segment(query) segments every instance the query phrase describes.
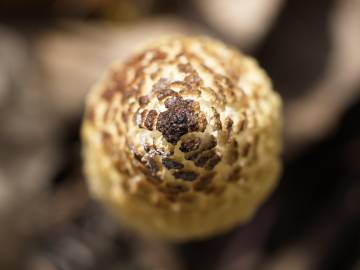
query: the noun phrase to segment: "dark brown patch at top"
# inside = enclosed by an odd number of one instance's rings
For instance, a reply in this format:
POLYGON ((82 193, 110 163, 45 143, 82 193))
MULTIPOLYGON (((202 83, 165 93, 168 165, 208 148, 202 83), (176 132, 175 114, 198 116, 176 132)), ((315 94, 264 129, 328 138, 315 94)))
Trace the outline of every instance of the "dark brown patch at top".
POLYGON ((202 132, 206 129, 207 121, 204 113, 200 111, 200 107, 198 103, 190 99, 185 99, 185 100, 181 97, 171 97, 165 101, 165 107, 169 110, 159 113, 158 120, 156 125, 156 129, 161 132, 167 141, 175 145, 181 137, 189 132, 193 132, 198 131, 202 132))

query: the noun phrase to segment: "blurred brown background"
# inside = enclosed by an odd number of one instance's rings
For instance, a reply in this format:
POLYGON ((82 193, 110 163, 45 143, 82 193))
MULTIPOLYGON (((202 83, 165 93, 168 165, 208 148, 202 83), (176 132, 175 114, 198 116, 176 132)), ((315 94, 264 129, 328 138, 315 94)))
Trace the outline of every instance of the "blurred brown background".
POLYGON ((360 269, 360 0, 354 0, 183 0, 26 0, 1 0, 0 8, 0 269, 56 270, 186 270, 251 270, 360 269), (101 207, 88 196, 81 169, 79 130, 83 109, 84 95, 115 58, 123 59, 142 42, 166 34, 209 34, 256 57, 272 78, 275 87, 284 98, 285 141, 283 178, 275 193, 260 210, 252 222, 216 238, 184 244, 168 244, 142 238, 117 225, 101 207))

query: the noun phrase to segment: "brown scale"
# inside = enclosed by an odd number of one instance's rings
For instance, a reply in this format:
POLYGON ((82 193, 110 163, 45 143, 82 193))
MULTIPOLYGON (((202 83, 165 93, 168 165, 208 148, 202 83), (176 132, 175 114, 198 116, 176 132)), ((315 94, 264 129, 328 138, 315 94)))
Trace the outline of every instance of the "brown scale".
POLYGON ((198 167, 204 167, 209 160, 213 158, 216 154, 217 153, 213 150, 207 150, 209 151, 205 151, 201 152, 194 162, 194 164, 198 167))
MULTIPOLYGON (((106 122, 113 120, 114 120, 118 112, 119 108, 118 106, 113 106, 113 103, 111 103, 106 109, 105 113, 103 115, 103 121, 106 122), (111 120, 110 118, 109 120, 110 116, 112 116, 111 120)), ((130 104, 130 109, 133 105, 134 104, 130 104)))
POLYGON ((151 165, 149 163, 143 164, 145 163, 142 163, 135 166, 135 170, 139 170, 146 176, 146 180, 150 182, 149 183, 155 184, 157 187, 162 181, 162 179, 156 174, 154 174, 154 166, 153 169, 150 169, 150 166, 155 165, 153 164, 151 165))
POLYGON ((220 93, 219 93, 212 88, 210 87, 201 87, 201 91, 205 91, 206 92, 213 96, 215 105, 219 108, 224 109, 224 107, 226 103, 225 96, 220 93))
POLYGON ((207 55, 213 58, 220 66, 226 70, 227 70, 227 66, 224 61, 223 61, 221 56, 219 55, 217 51, 214 51, 214 48, 206 44, 202 44, 202 47, 204 51, 205 51, 207 55))
POLYGON ((142 128, 146 127, 144 125, 144 123, 146 119, 147 113, 148 115, 148 111, 149 110, 145 109, 140 113, 140 117, 141 121, 138 126, 138 127, 142 128))
POLYGON ((158 90, 157 92, 158 94, 157 93, 157 98, 160 102, 161 101, 168 97, 173 96, 179 96, 179 94, 173 90, 169 88, 165 88, 165 89, 158 90))
POLYGON ((168 158, 164 158, 162 159, 162 163, 168 170, 175 169, 180 169, 184 168, 184 165, 183 164, 176 161, 172 159, 168 158))
POLYGON ((185 96, 194 96, 199 97, 201 96, 201 92, 200 89, 199 91, 197 86, 193 86, 193 85, 187 82, 179 81, 175 81, 170 84, 170 86, 176 88, 180 88, 179 94, 184 97, 185 96))
POLYGON ((158 68, 156 71, 150 74, 150 78, 153 80, 155 80, 158 76, 160 72, 160 71, 158 68))
POLYGON ((222 129, 222 125, 220 117, 220 115, 216 109, 215 107, 211 107, 213 114, 210 119, 211 124, 213 128, 211 128, 215 131, 220 130, 222 129))
POLYGON ((240 166, 236 166, 229 175, 227 179, 227 181, 231 182, 235 182, 239 180, 242 176, 242 168, 240 166))
POLYGON ((119 121, 115 121, 116 130, 118 135, 123 136, 121 135, 125 132, 124 131, 119 121))
POLYGON ((111 106, 108 106, 106 109, 105 113, 103 115, 103 121, 106 122, 108 121, 110 112, 111 110, 111 106))
POLYGON ((150 183, 143 181, 139 181, 136 186, 137 190, 137 191, 140 195, 147 196, 152 193, 151 185, 150 183))
POLYGON ((122 120, 126 123, 128 120, 129 114, 127 112, 123 111, 121 114, 122 120))
POLYGON ((242 156, 245 158, 248 157, 249 154, 251 150, 252 146, 253 145, 249 142, 247 142, 243 148, 242 152, 242 156))
POLYGON ((179 193, 183 193, 188 191, 190 189, 187 186, 175 183, 166 183, 165 186, 160 188, 160 190, 167 194, 172 195, 178 195, 179 193))
POLYGON ((206 139, 200 140, 202 139, 198 138, 198 146, 187 154, 185 155, 185 159, 190 160, 194 162, 195 166, 200 167, 208 168, 212 168, 219 162, 219 158, 215 150, 210 150, 217 146, 217 143, 216 138, 212 135, 211 135, 206 139))
POLYGON ((228 141, 231 136, 233 125, 233 120, 231 118, 227 117, 226 116, 224 124, 226 133, 226 137, 228 141))
POLYGON ((197 152, 190 155, 185 158, 188 160, 190 160, 194 162, 194 163, 197 167, 201 167, 207 170, 211 170, 221 161, 221 157, 214 151, 204 151, 202 152, 197 152))
POLYGON ((186 181, 190 181, 190 182, 195 180, 198 176, 199 175, 195 172, 191 171, 177 171, 173 173, 173 176, 177 179, 181 179, 186 181))
POLYGON ((154 149, 154 146, 150 146, 149 144, 144 144, 143 147, 145 152, 149 153, 150 151, 154 149))
POLYGON ((192 155, 199 154, 204 151, 209 150, 213 148, 217 145, 217 141, 215 137, 212 135, 208 135, 208 134, 202 139, 198 137, 190 138, 186 139, 185 143, 180 146, 180 150, 182 150, 182 148, 185 148, 183 152, 195 152, 187 156, 191 160, 190 156, 192 155))
POLYGON ((190 160, 194 162, 200 155, 202 153, 202 149, 201 151, 196 151, 192 152, 188 155, 185 155, 185 159, 188 160, 190 160))
POLYGON ((198 196, 197 198, 196 194, 192 193, 182 193, 181 195, 180 193, 178 199, 183 203, 191 205, 192 204, 196 203, 197 199, 198 201, 198 196))
POLYGON ((151 201, 152 205, 153 205, 158 208, 161 209, 169 209, 171 204, 167 198, 166 198, 164 194, 161 198, 154 202, 155 201, 151 201))
POLYGON ((140 66, 142 67, 138 67, 135 71, 135 75, 132 81, 125 85, 127 86, 121 91, 122 95, 122 97, 121 101, 123 104, 127 102, 131 97, 135 97, 140 91, 145 82, 144 79, 144 67, 140 66))
POLYGON ((125 192, 129 192, 130 194, 130 187, 128 182, 124 181, 120 183, 121 189, 125 191, 125 192))
POLYGON ((179 71, 185 73, 189 73, 193 72, 193 68, 190 63, 182 64, 181 63, 177 65, 179 71))
POLYGON ((154 53, 154 54, 152 58, 149 63, 150 63, 160 60, 160 61, 166 59, 167 55, 166 53, 160 50, 154 49, 149 51, 154 53))
POLYGON ((200 67, 206 71, 207 72, 211 74, 212 75, 216 75, 216 74, 213 69, 212 69, 205 64, 204 63, 200 63, 200 67))
POLYGON ((212 181, 216 174, 215 172, 211 172, 199 178, 194 184, 194 190, 199 191, 203 191, 209 188, 212 182, 212 181))
POLYGON ((139 65, 143 60, 148 52, 149 51, 146 51, 135 55, 131 57, 125 62, 124 66, 127 68, 133 67, 139 65))
POLYGON ((224 194, 225 188, 225 186, 218 186, 212 185, 214 186, 210 186, 207 190, 203 191, 207 194, 210 194, 214 196, 220 196, 223 192, 224 194))
POLYGON ((255 135, 255 136, 251 144, 251 155, 248 162, 249 165, 256 163, 259 157, 258 156, 258 152, 256 150, 258 149, 257 145, 258 145, 260 139, 259 135, 255 135))
POLYGON ((168 157, 173 155, 174 153, 173 149, 158 148, 157 146, 153 144, 151 145, 145 143, 143 146, 145 152, 152 155, 158 155, 163 157, 164 158, 168 157))
POLYGON ((195 71, 191 73, 184 78, 184 81, 189 84, 193 87, 198 87, 202 85, 203 84, 203 80, 200 77, 196 71, 195 71))
POLYGON ((156 68, 150 75, 151 80, 153 80, 153 81, 158 78, 161 73, 162 73, 163 69, 163 68, 157 65, 156 68))
POLYGON ((215 166, 221 161, 221 157, 220 156, 216 154, 217 155, 215 155, 208 161, 204 167, 206 170, 210 170, 214 169, 215 166))
POLYGON ((146 160, 145 164, 149 171, 151 175, 152 176, 156 176, 160 169, 160 167, 155 159, 151 157, 147 157, 146 160))
POLYGON ((142 158, 143 156, 137 151, 136 151, 134 147, 130 147, 131 150, 130 151, 133 155, 135 159, 141 163, 144 163, 142 162, 142 158))
POLYGON ((110 121, 116 122, 116 118, 118 114, 119 108, 118 106, 115 106, 112 111, 112 119, 111 117, 110 121))
POLYGON ((120 72, 120 74, 117 72, 113 72, 110 76, 110 80, 109 84, 103 91, 101 96, 105 101, 110 102, 113 98, 113 97, 116 93, 121 92, 125 89, 126 82, 126 78, 120 72))
POLYGON ((144 122, 144 126, 149 130, 153 130, 157 116, 158 115, 156 111, 154 110, 150 110, 146 117, 145 121, 144 122))
POLYGON ((114 164, 114 166, 118 172, 125 175, 126 176, 130 177, 131 174, 130 173, 129 169, 125 167, 124 166, 123 162, 118 161, 120 160, 115 160, 113 164, 114 164))
POLYGON ((104 90, 101 96, 105 101, 110 102, 111 102, 111 101, 113 97, 117 92, 117 91, 114 87, 110 87, 106 89, 105 88, 105 92, 104 90))
POLYGON ((146 105, 148 104, 150 100, 148 96, 146 94, 145 96, 141 96, 138 100, 139 104, 141 107, 146 105))
POLYGON ((207 121, 204 113, 199 110, 199 103, 189 99, 184 100, 184 99, 180 97, 173 97, 165 100, 165 106, 167 110, 159 114, 157 123, 156 124, 156 129, 161 132, 165 139, 169 142, 175 145, 180 138, 184 135, 190 132, 198 131, 202 132, 206 129, 207 121))
POLYGON ((158 82, 155 83, 152 88, 152 91, 156 92, 167 89, 170 83, 168 79, 162 78, 161 77, 158 81, 158 82))
POLYGON ((236 99, 235 91, 231 90, 235 88, 233 83, 232 83, 230 79, 222 75, 217 74, 216 77, 215 84, 216 84, 218 88, 220 93, 224 93, 222 94, 226 97, 226 101, 230 103, 234 102, 236 99))
POLYGON ((235 163, 238 159, 240 154, 239 153, 239 147, 238 142, 234 139, 233 138, 230 142, 230 147, 228 152, 226 156, 226 163, 230 165, 235 163))
POLYGON ((183 81, 174 81, 170 83, 169 86, 175 88, 180 88, 182 90, 191 90, 192 87, 191 84, 188 83, 183 81))
POLYGON ((138 89, 140 88, 130 87, 128 88, 130 89, 126 89, 128 90, 122 92, 121 101, 123 104, 127 103, 129 99, 135 95, 139 90, 138 89))
POLYGON ((112 135, 106 131, 104 131, 101 133, 102 139, 101 137, 103 147, 105 151, 106 152, 111 155, 113 153, 112 140, 112 135))
POLYGON ((180 93, 183 96, 191 96, 200 97, 201 95, 201 91, 197 89, 191 88, 190 89, 186 89, 180 90, 179 94, 180 93))
POLYGON ((203 149, 205 150, 209 150, 213 148, 217 145, 217 141, 215 137, 216 136, 211 135, 210 134, 209 139, 206 143, 203 144, 203 149))
POLYGON ((194 137, 192 138, 187 138, 183 140, 181 144, 179 150, 185 153, 196 151, 199 147, 201 143, 201 139, 198 137, 194 137))
MULTIPOLYGON (((216 96, 216 99, 220 104, 222 108, 226 103, 226 96, 224 92, 224 88, 221 84, 220 85, 216 79, 215 82, 218 91, 214 91, 214 90, 210 88, 213 94, 216 96)), ((223 78, 223 76, 217 73, 212 69, 206 65, 205 65, 203 60, 202 58, 195 55, 193 55, 194 59, 198 62, 199 66, 204 69, 204 71, 209 73, 215 77, 215 78, 219 78, 219 77, 223 78)))
POLYGON ((86 117, 89 122, 93 124, 95 121, 96 115, 95 110, 93 106, 89 106, 87 110, 86 111, 86 117))
POLYGON ((133 115, 132 119, 135 126, 141 127, 140 126, 142 122, 142 119, 143 119, 140 112, 142 108, 140 106, 135 112, 133 115), (138 118, 140 115, 140 121, 141 121, 139 124, 138 122, 138 118))
POLYGON ((122 91, 124 88, 126 84, 126 80, 125 73, 116 71, 112 71, 110 75, 110 80, 114 83, 116 84, 116 88, 120 91, 122 91))
POLYGON ((239 120, 238 124, 238 128, 239 132, 241 132, 245 130, 248 126, 248 121, 245 113, 242 113, 242 118, 243 119, 239 120))

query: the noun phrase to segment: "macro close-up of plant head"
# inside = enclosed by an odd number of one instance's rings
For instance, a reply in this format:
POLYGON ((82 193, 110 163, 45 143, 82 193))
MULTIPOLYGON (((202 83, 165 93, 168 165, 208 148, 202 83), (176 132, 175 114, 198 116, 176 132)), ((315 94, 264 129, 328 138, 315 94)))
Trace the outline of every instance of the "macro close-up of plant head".
POLYGON ((251 0, 173 0, 27 0, 0 1, 0 241, 0 269, 9 270, 340 270, 360 270, 360 81, 360 0, 251 0))

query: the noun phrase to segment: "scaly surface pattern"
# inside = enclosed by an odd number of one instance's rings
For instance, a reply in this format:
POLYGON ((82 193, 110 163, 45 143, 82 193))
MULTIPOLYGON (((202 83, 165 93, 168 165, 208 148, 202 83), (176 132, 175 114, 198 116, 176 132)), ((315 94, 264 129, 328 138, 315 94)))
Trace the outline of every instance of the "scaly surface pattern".
POLYGON ((174 240, 184 240, 206 237, 229 229, 236 225, 247 221, 275 186, 280 170, 279 154, 281 149, 281 99, 272 89, 271 81, 253 59, 213 39, 188 37, 168 37, 148 45, 124 63, 116 63, 89 94, 82 130, 85 170, 92 193, 109 207, 122 221, 131 225, 143 233, 174 240))

